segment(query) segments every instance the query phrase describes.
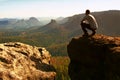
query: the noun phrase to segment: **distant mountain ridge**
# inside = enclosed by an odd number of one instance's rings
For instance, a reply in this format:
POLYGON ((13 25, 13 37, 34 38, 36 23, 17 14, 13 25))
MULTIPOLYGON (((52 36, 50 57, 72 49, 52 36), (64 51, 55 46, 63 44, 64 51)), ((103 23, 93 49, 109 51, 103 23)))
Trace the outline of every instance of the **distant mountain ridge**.
MULTIPOLYGON (((120 11, 118 10, 111 10, 107 11, 95 12, 90 13, 94 15, 97 20, 99 27, 97 31, 97 32, 101 34, 102 32, 102 34, 111 35, 117 35, 117 37, 120 33, 119 34, 120 29, 119 24, 120 26, 120 11)), ((64 18, 60 18, 60 20, 56 20, 54 21, 56 25, 53 25, 53 22, 51 26, 51 23, 51 22, 47 24, 44 26, 43 27, 47 27, 50 26, 52 27, 47 28, 45 29, 49 29, 55 27, 53 28, 60 26, 65 29, 69 32, 72 33, 70 32, 77 34, 74 32, 78 32, 78 30, 81 35, 83 33, 80 26, 80 22, 84 16, 84 14, 78 14, 76 15, 64 18)), ((42 26, 41 28, 42 30, 42 26)))
POLYGON ((13 29, 24 29, 29 28, 35 26, 41 26, 41 22, 36 18, 35 17, 31 17, 27 20, 23 19, 1 19, 0 22, 0 28, 13 29))
MULTIPOLYGON (((60 17, 55 19, 51 19, 56 22, 54 22, 54 24, 52 23, 51 25, 51 21, 47 24, 45 26, 45 24, 43 25, 38 19, 34 17, 30 17, 30 18, 26 20, 24 19, 16 20, 18 19, 6 19, 8 18, 1 20, 0 18, 0 28, 15 29, 26 29, 31 28, 29 29, 34 31, 33 32, 36 30, 33 30, 38 28, 41 32, 42 30, 42 32, 49 31, 50 28, 52 30, 54 26, 54 30, 56 28, 61 31, 61 29, 57 28, 59 26, 63 29, 68 32, 72 35, 78 35, 78 31, 80 35, 81 34, 83 33, 80 26, 80 22, 84 16, 84 14, 76 14, 78 15, 74 15, 69 17, 64 17, 66 18, 60 17), (44 29, 43 31, 43 27, 47 27, 44 29), (47 26, 52 26, 50 27, 47 26)), ((119 28, 120 22, 119 23, 120 19, 120 10, 110 10, 108 11, 94 12, 90 13, 93 14, 97 20, 99 27, 97 31, 97 32, 101 34, 102 32, 102 34, 111 35, 118 35, 116 36, 120 35, 119 30, 120 32, 120 26, 119 28)))
MULTIPOLYGON (((32 45, 43 46, 47 47, 47 48, 52 54, 53 55, 67 55, 66 46, 69 40, 71 40, 71 38, 75 36, 79 36, 83 34, 83 32, 80 25, 80 22, 84 16, 84 14, 78 14, 69 17, 61 18, 57 20, 53 19, 51 19, 51 21, 45 25, 41 26, 36 26, 30 27, 30 26, 25 29, 21 29, 23 30, 19 31, 18 32, 19 28, 15 30, 14 31, 15 27, 11 27, 13 28, 12 30, 8 30, 5 32, 4 30, 0 29, 0 42, 11 41, 17 41, 26 43, 32 45)), ((111 10, 107 11, 95 12, 90 13, 93 14, 95 17, 98 23, 99 27, 97 31, 97 34, 102 34, 112 36, 120 36, 120 17, 120 10, 111 10)), ((23 24, 26 25, 26 20, 20 20, 21 23, 25 23, 23 24)), ((37 22, 36 19, 33 18, 33 19, 29 21, 33 21, 37 22)), ((17 21, 16 22, 17 24, 17 21)))
MULTIPOLYGON (((83 30, 82 32, 80 22, 84 16, 84 14, 79 14, 69 17, 64 18, 58 21, 56 20, 51 20, 51 22, 42 27, 37 28, 39 29, 33 30, 33 32, 36 32, 36 30, 40 32, 43 31, 41 32, 45 32, 49 33, 47 32, 48 30, 50 34, 53 30, 54 29, 58 30, 58 31, 63 33, 63 31, 66 31, 68 36, 72 37, 80 34, 83 34, 83 30), (64 23, 61 21, 65 21, 64 23)), ((120 19, 120 11, 118 10, 108 10, 110 11, 95 12, 90 13, 93 14, 95 17, 98 23, 99 27, 97 31, 98 34, 103 34, 107 35, 118 36, 120 35, 119 30, 120 32, 120 26, 119 28, 120 24, 120 21, 119 23, 120 19)))

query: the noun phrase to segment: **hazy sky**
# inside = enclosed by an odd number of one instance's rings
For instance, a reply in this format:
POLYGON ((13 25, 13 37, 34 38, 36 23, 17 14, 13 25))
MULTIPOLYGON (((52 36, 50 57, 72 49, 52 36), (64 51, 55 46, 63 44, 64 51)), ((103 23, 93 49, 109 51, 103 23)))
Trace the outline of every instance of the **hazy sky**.
POLYGON ((120 10, 120 0, 0 0, 0 18, 9 17, 13 18, 16 17, 32 17, 30 16, 39 17, 59 17, 64 16, 62 17, 72 16, 76 14, 84 13, 86 9, 90 9, 92 13, 93 12, 96 11, 113 10, 113 9, 116 10, 120 10))

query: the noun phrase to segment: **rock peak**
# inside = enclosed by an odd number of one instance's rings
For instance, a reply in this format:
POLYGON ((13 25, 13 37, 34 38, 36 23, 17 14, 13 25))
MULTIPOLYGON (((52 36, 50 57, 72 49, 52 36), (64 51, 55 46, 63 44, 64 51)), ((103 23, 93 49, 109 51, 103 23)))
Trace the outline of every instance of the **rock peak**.
POLYGON ((73 79, 80 80, 112 80, 117 79, 117 76, 120 80, 120 73, 119 75, 120 69, 119 70, 120 64, 119 65, 120 56, 120 37, 114 37, 102 35, 93 35, 95 36, 87 37, 81 37, 73 38, 69 44, 68 44, 67 48, 68 54, 70 58, 71 61, 69 65, 69 74, 71 78, 71 80, 75 80, 73 79))
POLYGON ((52 19, 51 18, 51 23, 56 23, 56 20, 52 19))
POLYGON ((30 17, 29 20, 33 20, 38 21, 38 19, 34 17, 30 17))

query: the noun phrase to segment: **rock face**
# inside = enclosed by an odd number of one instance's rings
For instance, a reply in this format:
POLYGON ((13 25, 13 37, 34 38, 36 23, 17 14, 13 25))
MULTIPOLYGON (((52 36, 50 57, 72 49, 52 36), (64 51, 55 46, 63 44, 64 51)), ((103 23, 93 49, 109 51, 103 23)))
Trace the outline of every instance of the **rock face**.
POLYGON ((67 47, 68 53, 69 56, 71 61, 69 65, 69 70, 68 70, 71 80, 120 80, 120 37, 113 37, 102 35, 94 35, 96 36, 88 37, 83 37, 73 38, 70 43, 69 43, 67 47))
POLYGON ((54 68, 51 64, 50 66, 50 59, 51 55, 49 53, 45 48, 32 46, 18 42, 9 42, 11 43, 6 43, 0 44, 0 80, 53 80, 55 79, 56 73, 54 68))

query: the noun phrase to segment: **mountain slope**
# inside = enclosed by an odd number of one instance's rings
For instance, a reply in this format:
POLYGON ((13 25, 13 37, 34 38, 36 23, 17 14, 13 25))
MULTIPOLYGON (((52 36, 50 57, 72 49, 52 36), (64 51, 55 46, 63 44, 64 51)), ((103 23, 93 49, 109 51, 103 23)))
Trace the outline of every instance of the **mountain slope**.
MULTIPOLYGON (((120 26, 119 28, 120 24, 120 21, 119 23, 120 19, 120 11, 118 10, 108 10, 110 11, 95 12, 92 13, 95 17, 98 23, 99 27, 97 31, 97 33, 109 35, 118 36, 120 35, 119 30, 120 32, 120 26)), ((71 17, 70 16, 67 22, 62 25, 64 25, 67 30, 68 28, 71 32, 75 32, 77 30, 81 31, 78 33, 82 34, 83 33, 80 26, 80 22, 82 19, 84 15, 82 14, 78 14, 80 15, 75 15, 71 17)))

